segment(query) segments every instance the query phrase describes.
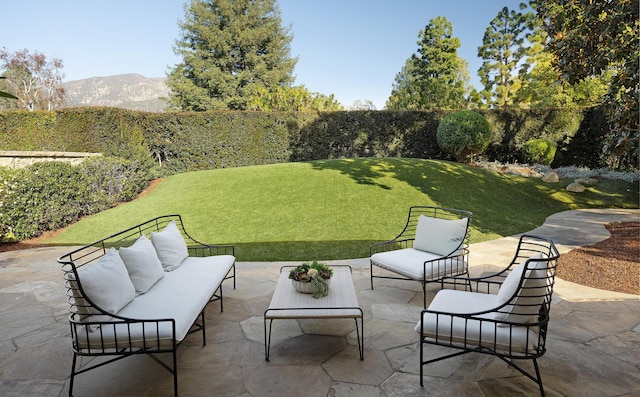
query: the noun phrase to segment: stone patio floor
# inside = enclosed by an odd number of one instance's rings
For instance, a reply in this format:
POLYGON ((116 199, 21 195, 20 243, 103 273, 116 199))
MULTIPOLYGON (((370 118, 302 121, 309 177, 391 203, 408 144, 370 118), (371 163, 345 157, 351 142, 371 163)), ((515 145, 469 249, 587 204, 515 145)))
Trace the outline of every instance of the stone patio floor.
MULTIPOLYGON (((269 303, 282 265, 292 263, 237 263, 237 290, 227 281, 224 286, 224 313, 216 302, 207 308, 207 346, 202 346, 200 334, 190 335, 179 349, 179 390, 181 396, 497 396, 538 395, 537 386, 498 359, 479 354, 467 354, 425 367, 425 388, 419 386, 419 355, 418 336, 413 330, 423 304, 419 283, 376 279, 374 291, 370 289, 368 258, 327 262, 351 265, 358 298, 364 313, 364 361, 359 360, 353 320, 274 320, 270 363, 264 359, 264 336, 262 315, 269 303)), ((538 360, 547 396, 640 396, 640 296, 597 290, 557 279, 547 341, 547 353, 538 360)), ((68 311, 60 269, 55 260, 70 247, 52 247, 0 253, 0 396, 67 396, 72 355, 67 318, 68 311)), ((79 396, 172 396, 172 375, 145 356, 128 358, 77 376, 74 395, 79 396)), ((554 239, 561 253, 608 238, 604 223, 640 219, 640 210, 569 210, 549 217, 544 225, 528 233, 554 239)), ((497 269, 508 263, 517 243, 516 236, 471 245, 471 275, 497 269)), ((432 287, 429 291, 429 301, 438 290, 432 287)), ((426 347, 436 355, 440 348, 426 347)))

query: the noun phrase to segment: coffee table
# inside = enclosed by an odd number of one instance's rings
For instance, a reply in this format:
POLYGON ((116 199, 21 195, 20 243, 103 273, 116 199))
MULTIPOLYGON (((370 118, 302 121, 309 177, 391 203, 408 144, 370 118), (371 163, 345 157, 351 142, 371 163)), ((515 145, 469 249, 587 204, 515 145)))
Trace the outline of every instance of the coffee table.
POLYGON ((353 318, 355 322, 360 360, 363 360, 364 331, 363 326, 363 312, 359 305, 351 275, 352 270, 350 266, 344 265, 332 265, 333 273, 328 295, 317 299, 310 294, 301 293, 295 290, 288 276, 291 268, 286 266, 281 268, 280 275, 270 305, 264 313, 265 359, 269 362, 272 324, 274 319, 324 319, 353 318))

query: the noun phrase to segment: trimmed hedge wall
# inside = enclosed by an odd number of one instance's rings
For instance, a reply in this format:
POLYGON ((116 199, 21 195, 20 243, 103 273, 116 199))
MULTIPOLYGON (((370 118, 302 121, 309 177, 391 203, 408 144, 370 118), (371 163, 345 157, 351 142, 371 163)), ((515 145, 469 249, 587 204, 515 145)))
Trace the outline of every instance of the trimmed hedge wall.
MULTIPOLYGON (((194 113, 152 113, 113 108, 70 108, 52 112, 42 111, 14 111, 0 112, 0 150, 43 150, 100 152, 106 155, 135 160, 154 168, 162 175, 195 170, 322 159, 358 157, 395 157, 452 159, 437 146, 436 131, 441 119, 453 111, 347 111, 320 113, 235 112, 229 111, 194 113)), ((558 149, 553 166, 573 165, 599 168, 607 165, 600 149, 607 126, 601 111, 597 108, 478 110, 492 126, 492 142, 480 159, 504 162, 522 162, 521 146, 530 139, 546 139, 556 142, 558 149)))

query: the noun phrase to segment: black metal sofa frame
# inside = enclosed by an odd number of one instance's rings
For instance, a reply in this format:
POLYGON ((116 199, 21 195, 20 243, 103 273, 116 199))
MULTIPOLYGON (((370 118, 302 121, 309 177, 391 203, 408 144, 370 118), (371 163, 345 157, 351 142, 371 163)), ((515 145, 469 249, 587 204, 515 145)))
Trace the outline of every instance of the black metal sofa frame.
POLYGON ((208 301, 192 325, 187 334, 202 331, 203 346, 206 345, 205 322, 204 311, 210 302, 220 301, 220 309, 223 310, 222 281, 233 279, 233 288, 236 288, 234 245, 214 245, 201 243, 190 236, 186 231, 180 215, 166 215, 157 217, 62 255, 58 260, 62 267, 70 310, 69 320, 71 331, 73 357, 68 396, 72 396, 75 376, 133 355, 146 354, 173 375, 174 395, 178 396, 177 348, 181 341, 176 340, 176 320, 172 318, 142 319, 125 317, 109 313, 91 302, 83 290, 82 279, 78 273, 80 269, 96 264, 112 247, 116 249, 130 245, 143 235, 148 236, 153 232, 161 232, 171 221, 175 222, 187 245, 189 257, 214 257, 220 255, 232 256, 226 258, 227 263, 234 263, 221 279, 217 288, 212 291, 208 301), (78 358, 84 356, 94 356, 112 357, 106 361, 83 368, 78 363, 78 358), (171 327, 173 337, 172 341, 160 340, 160 329, 171 327), (170 353, 172 357, 172 364, 168 365, 155 356, 161 353, 170 353), (87 342, 91 332, 99 332, 98 342, 87 342), (134 329, 142 330, 143 341, 135 340, 134 329), (87 317, 87 308, 100 314, 87 317), (86 304, 79 303, 78 296, 82 296, 86 304))

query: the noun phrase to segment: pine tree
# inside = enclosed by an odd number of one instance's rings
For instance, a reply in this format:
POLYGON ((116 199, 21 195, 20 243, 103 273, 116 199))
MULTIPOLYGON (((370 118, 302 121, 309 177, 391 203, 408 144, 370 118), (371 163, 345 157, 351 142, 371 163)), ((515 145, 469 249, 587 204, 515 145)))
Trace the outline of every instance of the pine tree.
POLYGON ((464 108, 466 104, 465 97, 466 87, 469 77, 465 61, 458 56, 457 50, 460 46, 460 40, 453 36, 453 29, 451 23, 444 17, 436 17, 419 33, 418 54, 413 54, 406 62, 402 70, 396 77, 391 96, 387 103, 387 107, 393 109, 464 108))
POLYGON ((191 0, 185 7, 185 20, 180 22, 181 36, 177 41, 173 51, 184 59, 168 73, 168 84, 172 92, 170 98, 171 104, 185 111, 203 111, 217 109, 246 109, 253 96, 265 89, 269 92, 289 86, 293 80, 292 73, 297 59, 290 57, 290 43, 292 39, 288 29, 282 27, 280 12, 275 0, 191 0))
POLYGON ((485 89, 481 94, 488 105, 497 105, 501 107, 513 106, 515 94, 521 86, 519 76, 526 74, 528 65, 523 62, 527 55, 528 48, 525 44, 525 40, 535 20, 535 15, 531 12, 523 13, 514 11, 505 6, 491 22, 483 37, 483 43, 478 49, 478 56, 484 60, 478 74, 485 89))

